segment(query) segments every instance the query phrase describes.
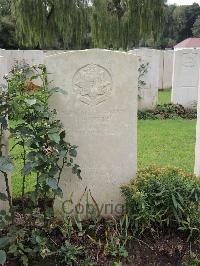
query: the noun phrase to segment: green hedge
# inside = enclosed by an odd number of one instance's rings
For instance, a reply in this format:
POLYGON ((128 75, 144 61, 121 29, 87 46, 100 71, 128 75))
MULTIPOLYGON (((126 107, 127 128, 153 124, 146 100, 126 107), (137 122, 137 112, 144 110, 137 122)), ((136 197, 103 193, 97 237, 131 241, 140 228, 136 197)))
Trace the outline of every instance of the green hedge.
POLYGON ((138 119, 143 120, 152 119, 150 120, 165 119, 174 119, 178 118, 189 119, 196 119, 197 117, 197 110, 195 109, 189 109, 185 108, 181 105, 177 104, 165 104, 161 105, 157 105, 154 109, 150 110, 142 111, 138 111, 138 119))

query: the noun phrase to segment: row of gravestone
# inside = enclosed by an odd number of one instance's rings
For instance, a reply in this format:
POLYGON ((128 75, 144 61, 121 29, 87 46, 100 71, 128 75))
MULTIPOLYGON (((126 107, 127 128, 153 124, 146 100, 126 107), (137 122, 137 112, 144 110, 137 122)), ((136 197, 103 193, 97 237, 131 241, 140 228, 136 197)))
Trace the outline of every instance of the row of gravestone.
POLYGON ((144 77, 145 84, 143 90, 141 90, 141 98, 139 102, 139 109, 150 109, 155 106, 157 102, 158 88, 163 89, 172 87, 171 102, 175 104, 180 104, 187 108, 196 108, 197 103, 198 99, 199 75, 200 57, 200 49, 190 48, 192 49, 181 49, 173 51, 162 51, 150 49, 143 49, 133 50, 132 53, 139 55, 142 60, 142 64, 149 63, 149 68, 147 72, 144 77))
MULTIPOLYGON (((139 89, 138 106, 139 109, 151 109, 156 105, 158 97, 158 89, 164 89, 172 87, 172 102, 175 103, 181 104, 185 107, 196 107, 198 92, 199 75, 200 49, 184 49, 175 51, 169 50, 163 51, 143 48, 130 51, 129 53, 135 54, 140 57, 139 69, 142 64, 146 69, 146 73, 141 77, 142 83, 140 91, 139 89)), ((65 51, 46 51, 46 52, 34 50, 0 50, 0 83, 3 83, 3 75, 11 70, 15 64, 18 65, 28 64, 30 65, 44 63, 46 57, 55 54, 63 53, 65 51)))
MULTIPOLYGON (((140 64, 146 66, 147 70, 141 78, 143 84, 138 97, 139 101, 138 108, 141 109, 152 109, 156 105, 158 97, 158 89, 164 89, 172 87, 173 51, 163 51, 151 49, 143 48, 141 49, 136 49, 129 52, 137 55, 141 57, 140 64)), ((35 64, 44 63, 45 57, 48 57, 50 55, 57 54, 65 51, 49 51, 25 50, 0 50, 1 76, 0 84, 2 81, 2 74, 9 72, 13 67, 15 65, 20 65, 27 64, 31 65, 35 64)))
MULTIPOLYGON (((61 186, 65 195, 62 200, 56 199, 55 209, 58 211, 73 211, 79 208, 79 212, 87 213, 88 210, 85 203, 93 203, 98 204, 98 208, 99 214, 105 215, 118 214, 123 210, 123 205, 119 188, 122 183, 126 183, 135 175, 137 168, 137 122, 138 88, 138 67, 139 65, 138 56, 130 53, 95 49, 82 51, 58 52, 44 57, 44 63, 46 64, 49 75, 50 86, 63 88, 67 93, 66 95, 58 94, 51 99, 50 106, 57 109, 58 113, 58 118, 62 121, 67 133, 67 140, 72 143, 78 145, 78 153, 77 162, 80 166, 82 171, 82 181, 72 175, 71 170, 67 169, 63 172, 61 179, 61 186), (69 207, 70 199, 74 204, 69 207)), ((196 173, 200 174, 198 168, 199 157, 197 148, 196 157, 196 173)), ((5 189, 2 177, 0 180, 0 192, 4 192, 5 189)), ((197 135, 197 147, 200 145, 200 141, 197 135)), ((7 206, 0 206, 4 208, 7 206)), ((198 124, 200 126, 200 120, 198 124)))

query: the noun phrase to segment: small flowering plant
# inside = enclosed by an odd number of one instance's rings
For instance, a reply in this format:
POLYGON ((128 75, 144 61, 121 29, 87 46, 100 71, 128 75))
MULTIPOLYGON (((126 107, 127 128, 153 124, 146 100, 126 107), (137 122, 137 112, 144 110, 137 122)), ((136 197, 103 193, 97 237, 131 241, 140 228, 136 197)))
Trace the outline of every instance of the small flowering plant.
MULTIPOLYGON (((80 174, 81 172, 80 167, 73 161, 77 154, 77 146, 73 145, 65 141, 65 131, 61 122, 56 117, 56 110, 51 110, 48 104, 49 97, 56 93, 64 93, 60 88, 49 88, 47 78, 46 66, 42 65, 30 67, 26 66, 19 69, 17 68, 9 74, 6 78, 8 86, 7 90, 2 90, 1 93, 3 96, 0 103, 2 130, 1 135, 5 129, 9 129, 11 136, 14 140, 14 144, 12 150, 19 146, 21 152, 20 156, 23 163, 21 171, 22 188, 21 195, 24 202, 27 177, 30 175, 35 183, 35 189, 29 195, 35 209, 39 206, 39 202, 43 201, 43 211, 44 221, 46 224, 49 211, 47 204, 49 196, 54 201, 56 196, 62 197, 62 190, 59 186, 62 172, 65 167, 71 167, 74 174, 81 178, 80 174), (7 119, 8 118, 10 126, 8 126, 7 119)), ((5 195, 6 200, 12 195, 5 195)), ((10 208, 12 209, 12 203, 10 200, 10 208)), ((7 162, 11 164, 10 157, 7 162)), ((13 161, 15 161, 16 157, 12 157, 13 161)), ((0 171, 2 170, 0 164, 0 171)))

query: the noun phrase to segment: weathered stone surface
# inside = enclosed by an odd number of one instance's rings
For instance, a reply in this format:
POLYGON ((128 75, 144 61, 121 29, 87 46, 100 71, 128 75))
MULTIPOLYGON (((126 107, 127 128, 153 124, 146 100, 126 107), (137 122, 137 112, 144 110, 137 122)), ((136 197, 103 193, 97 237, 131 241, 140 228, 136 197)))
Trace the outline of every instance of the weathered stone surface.
POLYGON ((138 105, 139 110, 148 109, 152 109, 157 103, 158 94, 159 76, 160 56, 160 52, 159 50, 144 48, 140 48, 142 49, 135 49, 129 52, 138 55, 140 58, 140 65, 148 66, 147 67, 147 71, 143 77, 142 78, 145 84, 144 85, 139 91, 139 95, 138 100, 139 100, 138 105))
POLYGON ((4 49, 0 50, 0 56, 4 56, 6 59, 7 68, 7 72, 10 72, 13 68, 15 66, 23 67, 23 66, 28 64, 29 66, 43 64, 44 62, 44 52, 41 50, 2 50, 4 49))
POLYGON ((200 49, 181 49, 183 50, 178 50, 174 52, 174 62, 173 75, 172 98, 172 102, 175 104, 180 104, 184 106, 185 107, 191 108, 196 107, 198 95, 199 72, 200 53, 200 49))
MULTIPOLYGON (((137 161, 137 82, 138 76, 137 71, 138 65, 136 56, 127 53, 96 49, 91 50, 68 52, 60 54, 56 54, 45 58, 48 72, 52 73, 49 78, 53 87, 60 87, 66 91, 67 95, 58 94, 51 99, 51 107, 56 108, 58 112, 58 116, 63 123, 67 134, 67 141, 79 146, 77 161, 82 170, 82 181, 72 174, 70 169, 65 170, 61 179, 61 186, 64 192, 64 198, 61 200, 57 199, 55 206, 56 211, 62 212, 62 204, 72 196, 74 206, 81 202, 80 211, 86 214, 87 210, 82 206, 86 205, 88 195, 88 201, 94 205, 98 204, 100 215, 106 215, 119 214, 123 203, 120 192, 120 184, 128 182, 136 173, 137 161)), ((70 210, 75 209, 70 206, 70 210)))

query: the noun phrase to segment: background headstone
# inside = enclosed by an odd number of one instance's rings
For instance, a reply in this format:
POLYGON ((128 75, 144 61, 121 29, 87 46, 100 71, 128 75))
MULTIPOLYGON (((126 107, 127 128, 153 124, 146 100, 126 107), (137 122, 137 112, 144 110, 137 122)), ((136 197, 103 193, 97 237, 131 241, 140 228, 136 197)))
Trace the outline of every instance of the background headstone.
POLYGON ((164 65, 163 82, 163 89, 170 89, 172 86, 172 81, 173 69, 173 65, 174 51, 172 50, 168 50, 164 51, 164 65))
POLYGON ((2 50, 4 49, 0 50, 0 56, 4 56, 6 59, 7 68, 7 72, 10 72, 13 68, 15 66, 22 66, 27 65, 27 64, 31 66, 34 65, 44 64, 44 52, 41 50, 2 50))
POLYGON ((164 69, 164 51, 160 50, 160 56, 159 71, 159 86, 158 84, 159 89, 161 89, 162 91, 163 87, 163 83, 164 69))
POLYGON ((197 101, 198 95, 199 71, 200 49, 182 49, 174 52, 174 61, 173 72, 172 99, 172 103, 176 104, 180 104, 187 108, 196 108, 197 101))
POLYGON ((135 49, 129 52, 135 54, 140 57, 140 65, 144 65, 147 66, 147 71, 143 77, 142 80, 144 81, 145 85, 139 91, 138 104, 138 108, 139 110, 148 109, 152 109, 156 106, 157 102, 158 95, 159 77, 160 56, 160 51, 158 50, 145 48, 141 48, 139 49, 135 49))
POLYGON ((163 50, 165 51, 160 51, 160 60, 159 83, 159 89, 163 89, 162 90, 166 89, 170 89, 172 86, 173 65, 174 50, 163 50))
POLYGON ((86 202, 86 194, 89 195, 90 203, 97 203, 101 211, 101 215, 110 215, 119 214, 123 203, 120 192, 120 185, 129 181, 136 174, 137 162, 137 91, 138 68, 137 57, 123 52, 112 51, 97 49, 68 52, 60 54, 56 54, 45 58, 48 73, 52 73, 49 77, 51 86, 55 87, 60 87, 66 91, 67 95, 58 94, 51 99, 51 107, 57 109, 59 119, 63 122, 67 135, 67 141, 78 146, 78 153, 77 162, 80 166, 82 170, 82 181, 72 174, 70 169, 65 170, 62 176, 61 186, 64 192, 64 198, 56 201, 55 209, 62 212, 62 203, 70 199, 71 193, 74 205, 80 202, 84 205, 86 202))

